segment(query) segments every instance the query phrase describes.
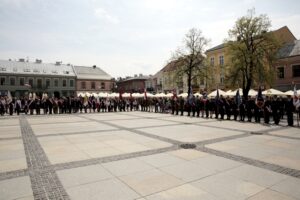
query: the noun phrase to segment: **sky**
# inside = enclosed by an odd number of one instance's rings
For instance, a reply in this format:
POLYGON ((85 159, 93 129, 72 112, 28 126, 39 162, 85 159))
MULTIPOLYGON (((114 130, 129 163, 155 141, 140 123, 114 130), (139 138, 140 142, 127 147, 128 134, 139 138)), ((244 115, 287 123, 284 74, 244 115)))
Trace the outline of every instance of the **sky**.
POLYGON ((220 44, 228 37, 228 30, 232 28, 238 18, 247 14, 247 10, 254 8, 257 15, 266 14, 272 22, 271 31, 287 25, 296 38, 300 40, 300 0, 294 0, 211 0, 207 1, 199 0, 0 0, 0 59, 13 59, 24 58, 33 61, 40 59, 47 63, 54 63, 58 61, 68 64, 87 66, 96 65, 114 77, 132 76, 136 74, 153 75, 163 68, 171 58, 173 53, 181 44, 186 33, 192 28, 200 29, 205 37, 210 40, 207 49, 220 44))

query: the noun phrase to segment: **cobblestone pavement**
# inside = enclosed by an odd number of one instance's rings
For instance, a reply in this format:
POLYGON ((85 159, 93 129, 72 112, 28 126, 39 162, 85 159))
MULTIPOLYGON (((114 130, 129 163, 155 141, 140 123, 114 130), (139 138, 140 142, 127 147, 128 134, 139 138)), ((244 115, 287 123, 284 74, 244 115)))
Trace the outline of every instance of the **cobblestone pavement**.
POLYGON ((143 112, 124 112, 122 113, 99 113, 49 116, 30 116, 22 115, 8 119, 0 119, 1 126, 7 133, 0 132, 0 199, 142 199, 198 199, 223 199, 224 194, 228 199, 258 199, 262 196, 266 198, 281 197, 276 199, 299 199, 300 177, 300 156, 299 152, 300 136, 300 129, 280 126, 236 122, 232 121, 176 116, 143 112), (236 184, 229 188, 225 186, 213 188, 209 187, 210 181, 222 182, 224 177, 236 184), (253 177, 244 177, 249 169, 253 170, 253 177), (261 177, 257 177, 263 172, 268 183, 263 182, 261 177), (182 149, 182 144, 191 144, 185 146, 195 149, 182 149), (14 187, 26 188, 18 192, 14 191, 14 187), (12 124, 5 125, 5 120, 10 120, 12 124), (15 135, 8 135, 11 131, 15 135))

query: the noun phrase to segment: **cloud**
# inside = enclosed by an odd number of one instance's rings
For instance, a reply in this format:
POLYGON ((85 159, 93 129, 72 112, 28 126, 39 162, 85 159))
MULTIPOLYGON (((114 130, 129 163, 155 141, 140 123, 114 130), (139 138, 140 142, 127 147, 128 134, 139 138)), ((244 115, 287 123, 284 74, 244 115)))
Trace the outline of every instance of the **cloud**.
POLYGON ((243 3, 247 5, 252 5, 256 3, 256 0, 243 0, 243 3))
POLYGON ((99 7, 94 10, 94 14, 98 19, 103 20, 104 20, 113 24, 119 24, 120 21, 119 20, 117 17, 110 14, 104 9, 100 7, 99 7))

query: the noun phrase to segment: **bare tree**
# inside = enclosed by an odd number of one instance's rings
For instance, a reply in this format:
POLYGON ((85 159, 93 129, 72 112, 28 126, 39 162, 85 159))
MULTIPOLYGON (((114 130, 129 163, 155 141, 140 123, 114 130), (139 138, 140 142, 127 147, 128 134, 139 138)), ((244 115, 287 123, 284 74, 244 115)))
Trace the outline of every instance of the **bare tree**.
POLYGON ((188 96, 191 92, 192 81, 197 78, 207 77, 207 71, 206 58, 204 54, 204 50, 208 43, 208 41, 202 34, 201 30, 195 28, 191 28, 185 36, 182 47, 178 48, 173 57, 173 61, 176 61, 177 66, 178 64, 177 73, 178 77, 184 77, 186 74, 188 86, 188 96))

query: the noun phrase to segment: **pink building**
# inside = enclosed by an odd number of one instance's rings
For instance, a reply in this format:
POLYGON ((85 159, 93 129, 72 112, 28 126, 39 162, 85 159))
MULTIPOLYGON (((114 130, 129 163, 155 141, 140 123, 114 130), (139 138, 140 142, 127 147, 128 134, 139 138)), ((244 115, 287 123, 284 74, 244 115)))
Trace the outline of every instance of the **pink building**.
POLYGON ((81 92, 89 92, 91 93, 96 92, 94 93, 103 92, 111 92, 114 84, 114 82, 111 76, 98 67, 94 66, 93 67, 79 66, 74 66, 74 69, 77 76, 76 85, 76 90, 77 94, 81 92))

